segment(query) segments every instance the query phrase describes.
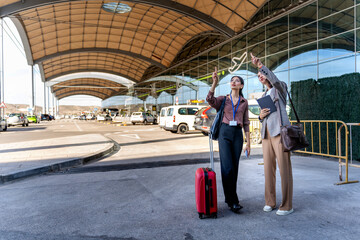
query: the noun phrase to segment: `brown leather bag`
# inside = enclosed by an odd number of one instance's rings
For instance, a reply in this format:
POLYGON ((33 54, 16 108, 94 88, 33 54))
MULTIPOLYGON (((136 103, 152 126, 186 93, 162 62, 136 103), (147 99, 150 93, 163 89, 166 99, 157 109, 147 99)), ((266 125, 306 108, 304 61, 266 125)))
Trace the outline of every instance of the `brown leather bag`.
MULTIPOLYGON (((301 123, 300 122, 299 118, 295 109, 291 98, 290 95, 286 89, 292 108, 294 111, 297 120, 297 124, 291 125, 283 126, 282 122, 281 113, 280 114, 281 109, 279 105, 279 102, 277 100, 277 106, 279 110, 278 112, 280 123, 280 129, 281 141, 283 145, 285 153, 286 152, 297 150, 308 147, 309 145, 308 141, 303 131, 303 127, 301 123)), ((277 89, 275 89, 278 98, 278 94, 277 89)))

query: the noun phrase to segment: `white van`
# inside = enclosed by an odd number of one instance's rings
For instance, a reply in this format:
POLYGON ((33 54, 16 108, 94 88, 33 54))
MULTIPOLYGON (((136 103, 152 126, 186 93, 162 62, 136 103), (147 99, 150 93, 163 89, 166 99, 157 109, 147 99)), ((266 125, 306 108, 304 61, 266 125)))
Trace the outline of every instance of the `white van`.
POLYGON ((195 130, 193 126, 195 119, 195 114, 201 107, 202 106, 190 105, 176 105, 174 106, 168 106, 166 110, 165 124, 163 128, 174 133, 185 133, 192 130, 195 130))
POLYGON ((168 107, 165 107, 161 108, 161 110, 159 116, 159 121, 158 119, 159 126, 160 128, 164 128, 165 127, 166 115, 168 107))

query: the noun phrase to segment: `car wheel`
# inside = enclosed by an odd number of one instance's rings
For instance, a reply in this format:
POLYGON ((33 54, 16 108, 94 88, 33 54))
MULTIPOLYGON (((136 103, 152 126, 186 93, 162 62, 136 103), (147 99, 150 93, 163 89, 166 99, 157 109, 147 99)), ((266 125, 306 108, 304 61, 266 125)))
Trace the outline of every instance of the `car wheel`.
POLYGON ((25 125, 25 121, 22 125, 24 128, 26 124, 25 125))
POLYGON ((157 124, 157 120, 155 119, 154 118, 153 124, 156 125, 157 124))
POLYGON ((27 128, 29 125, 29 123, 26 123, 27 128))
POLYGON ((188 129, 188 126, 185 124, 180 124, 178 127, 178 133, 183 134, 187 133, 188 129))
POLYGON ((170 130, 171 133, 177 133, 177 130, 170 130))
POLYGON ((147 125, 148 121, 147 123, 147 120, 144 120, 143 124, 144 122, 144 125, 147 125))
POLYGON ((135 122, 132 122, 133 125, 135 125, 135 122))
POLYGON ((205 136, 208 136, 210 134, 207 132, 203 132, 201 133, 205 136))
POLYGON ((7 131, 7 128, 9 127, 5 126, 5 129, 4 127, 3 131, 7 131))

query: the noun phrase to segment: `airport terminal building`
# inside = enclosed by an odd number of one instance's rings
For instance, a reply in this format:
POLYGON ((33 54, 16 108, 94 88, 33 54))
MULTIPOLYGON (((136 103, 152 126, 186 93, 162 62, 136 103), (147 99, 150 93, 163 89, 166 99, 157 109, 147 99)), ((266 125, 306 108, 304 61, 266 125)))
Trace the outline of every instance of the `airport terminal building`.
POLYGON ((219 1, 207 0, 145 0, 123 1, 78 0, 74 1, 56 0, 37 0, 33 1, 5 0, 0 2, 0 18, 7 17, 11 19, 19 32, 29 65, 38 67, 44 87, 49 89, 56 101, 74 95, 91 95, 103 100, 103 107, 140 104, 157 105, 186 104, 190 100, 205 100, 211 83, 211 75, 217 65, 220 75, 220 83, 216 90, 216 96, 230 93, 229 81, 232 75, 240 75, 245 81, 244 96, 250 99, 264 91, 256 76, 257 70, 250 63, 250 52, 261 58, 262 62, 276 74, 280 80, 287 82, 290 90, 294 83, 311 79, 317 84, 320 79, 336 78, 349 74, 355 74, 359 71, 357 38, 360 21, 360 0, 223 0, 219 1), (244 53, 248 53, 244 62, 239 66, 244 53))
MULTIPOLYGON (((360 71, 359 58, 358 52, 360 48, 357 40, 359 33, 360 21, 360 1, 344 0, 346 1, 328 0, 309 1, 306 5, 295 6, 300 1, 282 0, 271 0, 266 3, 256 14, 241 33, 231 39, 223 39, 219 36, 199 36, 188 43, 189 47, 196 44, 198 51, 191 51, 180 53, 187 56, 186 60, 177 64, 160 75, 164 78, 173 77, 182 78, 191 85, 195 85, 198 89, 198 96, 195 90, 182 84, 175 93, 180 103, 186 103, 188 99, 205 99, 211 83, 211 75, 215 66, 218 66, 221 77, 221 82, 216 90, 218 95, 230 93, 229 81, 232 75, 240 75, 245 81, 244 96, 251 99, 252 93, 263 92, 263 87, 257 79, 257 71, 251 63, 249 55, 239 70, 233 73, 229 73, 229 67, 234 66, 232 59, 241 57, 244 52, 251 53, 261 58, 262 62, 276 74, 280 80, 287 82, 289 87, 294 82, 310 79, 317 80, 323 78, 335 77, 360 71), (204 42, 213 42, 208 49, 203 49, 204 42)), ((171 103, 172 99, 167 93, 163 92, 158 95, 158 103, 171 103)), ((151 104, 155 100, 149 95, 146 101, 151 104)))

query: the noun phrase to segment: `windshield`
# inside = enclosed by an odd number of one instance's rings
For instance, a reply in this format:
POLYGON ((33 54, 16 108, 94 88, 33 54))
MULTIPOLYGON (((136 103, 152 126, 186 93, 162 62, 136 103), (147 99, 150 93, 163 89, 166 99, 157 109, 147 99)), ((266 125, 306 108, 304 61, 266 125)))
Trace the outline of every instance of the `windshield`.
POLYGON ((19 116, 21 115, 17 113, 13 113, 9 115, 9 117, 18 116, 19 116))
POLYGON ((249 105, 248 108, 250 112, 256 115, 260 115, 260 110, 261 110, 259 106, 257 105, 249 105))

